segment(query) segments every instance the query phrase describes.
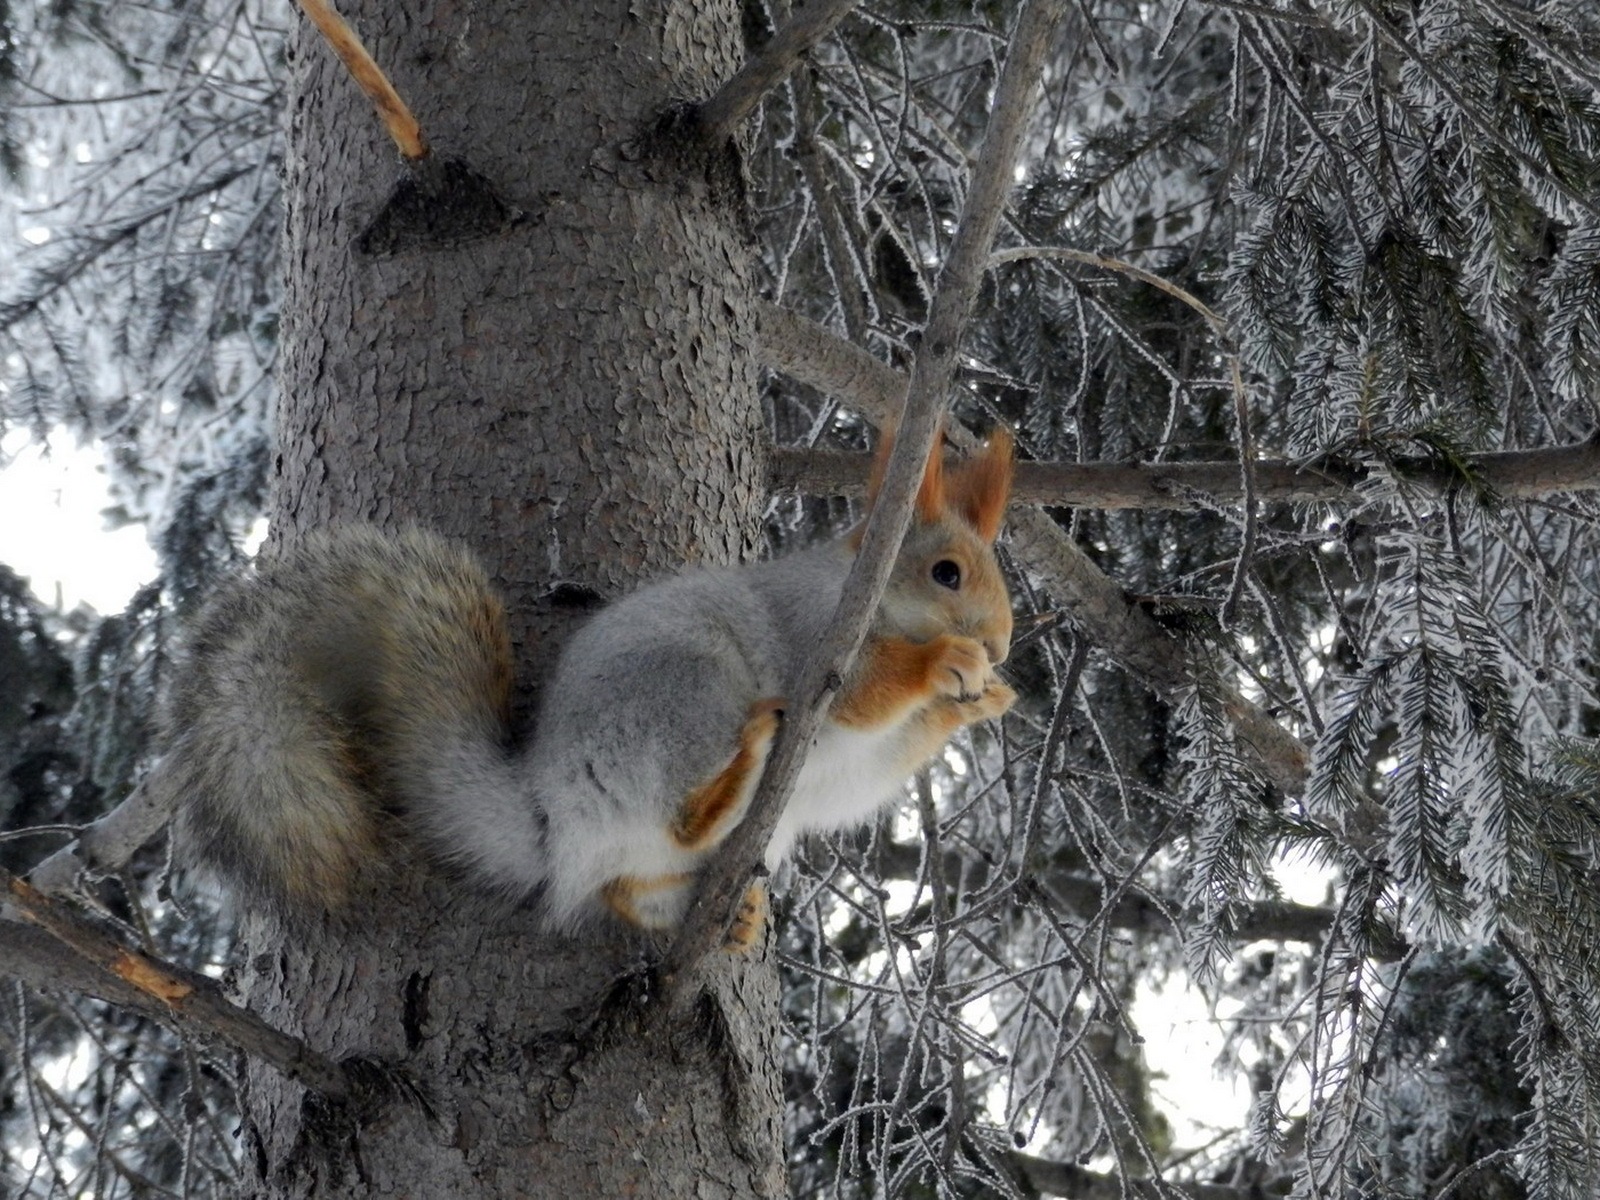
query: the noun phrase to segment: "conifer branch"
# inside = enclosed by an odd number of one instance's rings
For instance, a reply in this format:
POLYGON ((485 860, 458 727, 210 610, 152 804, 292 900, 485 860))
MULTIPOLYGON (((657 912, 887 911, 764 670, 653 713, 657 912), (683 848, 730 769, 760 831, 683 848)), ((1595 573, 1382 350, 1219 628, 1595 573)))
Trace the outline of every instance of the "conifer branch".
POLYGON ((908 384, 901 385, 902 406, 893 451, 827 637, 811 657, 790 694, 791 703, 748 811, 700 876, 693 901, 663 966, 663 981, 674 993, 674 1009, 692 998, 693 989, 682 986, 685 975, 727 935, 738 903, 757 869, 820 721, 866 634, 909 523, 922 472, 940 428, 954 376, 957 352, 1001 217, 1046 54, 1066 5, 1062 0, 1030 0, 1019 15, 996 88, 995 100, 956 233, 942 272, 908 384))
MULTIPOLYGON (((1034 872, 1039 887, 1076 918, 1092 921, 1123 931, 1157 936, 1174 931, 1173 910, 1181 904, 1164 905, 1159 898, 1130 885, 1114 895, 1103 880, 1085 873, 1046 864, 1034 872)), ((1299 904, 1281 900, 1260 900, 1241 904, 1231 918, 1230 936, 1237 943, 1265 940, 1308 943, 1321 942, 1334 933, 1340 914, 1335 907, 1299 904)), ((924 847, 900 842, 880 843, 870 862, 887 879, 916 880, 923 865, 924 847)), ((949 877, 962 879, 963 890, 974 894, 989 884, 992 875, 986 864, 967 861, 958 851, 947 852, 937 867, 949 877)), ((1380 923, 1369 931, 1369 959, 1380 962, 1399 961, 1410 949, 1404 937, 1392 926, 1380 923)))
POLYGON ((297 0, 301 8, 343 63, 356 83, 373 102, 386 128, 405 159, 414 163, 427 157, 429 148, 418 122, 407 105, 351 27, 333 8, 327 0, 297 0))
MULTIPOLYGON (((1192 510, 1233 504, 1243 497, 1237 461, 1186 463, 1016 463, 1012 504, 1111 510, 1192 510)), ((1574 445, 1473 455, 1464 460, 1474 482, 1503 499, 1541 499, 1564 493, 1600 490, 1600 444, 1591 439, 1574 445)), ((1281 460, 1257 461, 1255 496, 1260 503, 1352 503, 1360 500, 1360 486, 1375 474, 1370 464, 1352 459, 1324 458, 1311 465, 1281 460)), ((768 475, 772 490, 816 496, 857 496, 865 494, 871 470, 870 456, 833 451, 777 447, 769 452, 768 475)), ((1404 481, 1443 493, 1461 484, 1461 476, 1429 458, 1397 457, 1386 462, 1387 472, 1404 481)))
MULTIPOLYGON (((1008 521, 1012 546, 1039 575, 1047 590, 1095 645, 1160 694, 1171 697, 1186 691, 1193 684, 1183 646, 1098 568, 1049 515, 1013 505, 1008 521)), ((767 364, 811 385, 844 397, 875 424, 892 419, 893 399, 903 377, 900 372, 799 315, 767 303, 759 308, 758 334, 767 364)), ((1293 796, 1303 787, 1310 759, 1306 746, 1260 709, 1235 693, 1223 698, 1236 731, 1275 787, 1293 796)), ((959 449, 971 449, 978 439, 954 424, 947 433, 959 449)), ((1228 464, 1237 480, 1237 464, 1228 464)))
POLYGON ((344 1067, 227 1000, 216 981, 132 948, 77 910, 0 868, 0 891, 6 899, 7 918, 0 920, 0 945, 6 948, 5 971, 37 987, 68 985, 118 1005, 128 1006, 182 1034, 199 1034, 216 1038, 280 1069, 284 1074, 329 1099, 344 1099, 352 1093, 354 1082, 344 1067), (49 942, 32 935, 27 925, 49 935, 49 942))
POLYGON ((752 113, 764 95, 783 80, 797 65, 807 52, 835 28, 861 0, 811 0, 780 28, 758 54, 751 58, 709 98, 699 106, 697 114, 700 133, 708 142, 719 143, 732 135, 742 121, 752 113))
POLYGON ((1155 287, 1183 303, 1204 317, 1218 336, 1224 340, 1228 338, 1227 324, 1223 317, 1186 289, 1175 283, 1125 260, 1060 246, 1023 246, 996 252, 991 259, 992 266, 1035 259, 1062 259, 1125 275, 1155 287))
POLYGON ((1356 0, 1357 4, 1383 38, 1399 50, 1448 97, 1465 120, 1486 138, 1559 193, 1567 200, 1593 217, 1600 217, 1600 202, 1580 192, 1558 174, 1552 164, 1541 163, 1509 138, 1490 118, 1478 110, 1429 55, 1416 45, 1368 0, 1356 0))
POLYGON ((1551 37, 1548 29, 1535 18, 1519 10, 1515 4, 1503 3, 1499 0, 1487 0, 1486 8, 1515 30, 1541 53, 1560 65, 1576 80, 1587 86, 1600 96, 1600 72, 1566 51, 1551 37))
POLYGON ((0 332, 44 311, 47 302, 66 290, 113 250, 133 239, 150 226, 170 220, 188 204, 198 200, 209 200, 239 179, 258 169, 256 163, 249 166, 231 166, 184 189, 139 212, 137 216, 100 235, 76 238, 73 250, 50 265, 35 271, 20 295, 0 303, 0 332))

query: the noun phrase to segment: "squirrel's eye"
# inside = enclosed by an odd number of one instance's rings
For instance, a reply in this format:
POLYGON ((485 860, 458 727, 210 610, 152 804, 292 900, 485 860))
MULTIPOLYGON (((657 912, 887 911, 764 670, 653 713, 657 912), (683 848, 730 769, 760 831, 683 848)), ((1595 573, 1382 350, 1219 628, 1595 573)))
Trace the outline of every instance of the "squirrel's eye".
POLYGON ((931 576, 934 582, 953 591, 959 589, 961 581, 961 571, 959 565, 954 561, 946 559, 937 561, 932 567, 931 576))

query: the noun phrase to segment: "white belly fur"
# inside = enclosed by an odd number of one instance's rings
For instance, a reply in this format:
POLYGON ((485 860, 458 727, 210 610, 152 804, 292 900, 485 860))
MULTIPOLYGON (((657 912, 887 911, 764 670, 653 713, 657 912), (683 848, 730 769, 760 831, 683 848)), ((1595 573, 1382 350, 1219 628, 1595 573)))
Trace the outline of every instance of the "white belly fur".
POLYGON ((824 723, 802 768, 793 795, 778 822, 765 856, 770 867, 775 867, 786 858, 798 838, 808 832, 840 829, 864 823, 892 795, 904 780, 898 769, 896 746, 902 732, 899 727, 864 732, 824 723))

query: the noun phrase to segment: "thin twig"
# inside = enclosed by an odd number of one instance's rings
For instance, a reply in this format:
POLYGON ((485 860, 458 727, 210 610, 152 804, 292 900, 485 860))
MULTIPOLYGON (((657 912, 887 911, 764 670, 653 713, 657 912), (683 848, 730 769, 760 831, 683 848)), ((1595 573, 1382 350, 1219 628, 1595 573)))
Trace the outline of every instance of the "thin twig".
POLYGON ((1255 446, 1250 424, 1249 404, 1239 355, 1225 319, 1186 289, 1127 261, 1060 246, 1015 248, 996 254, 991 261, 996 264, 1034 258, 1060 258, 1124 274, 1154 286, 1200 313, 1211 326, 1227 357, 1237 425, 1239 432, 1239 454, 1236 468, 1240 481, 1240 497, 1244 513, 1243 537, 1230 590, 1221 611, 1221 623, 1224 629, 1231 628, 1244 592, 1258 534, 1258 507, 1256 501, 1256 477, 1255 446))
POLYGON ((861 283, 864 271, 856 259, 841 211, 835 174, 819 150, 816 131, 821 121, 821 107, 816 88, 808 73, 802 71, 790 81, 795 123, 795 158, 815 205, 829 267, 849 338, 858 343, 865 343, 868 327, 868 313, 861 283))
MULTIPOLYGON (((1011 549, 1025 560, 1068 617, 1097 646, 1160 695, 1180 695, 1193 685, 1184 646, 1128 597, 1124 589, 1108 577, 1048 514, 1014 506, 1009 519, 1011 549)), ((895 400, 903 386, 901 373, 808 319, 768 303, 758 307, 758 334, 766 363, 810 385, 841 396, 876 424, 892 420, 895 400)), ((1287 795, 1298 795, 1304 784, 1310 759, 1307 747, 1266 713, 1233 691, 1223 698, 1241 743, 1258 759, 1269 781, 1287 795)), ((960 426, 951 426, 951 440, 962 450, 977 441, 960 426)))
POLYGON ((1125 260, 1060 246, 1024 246, 997 252, 991 257, 991 265, 1036 259, 1063 259, 1126 275, 1151 285, 1181 301, 1204 317, 1220 338, 1227 339, 1227 323, 1222 317, 1197 297, 1177 284, 1125 260))
POLYGON ((302 9, 344 64, 354 80, 373 102, 388 131, 404 158, 415 163, 427 157, 429 149, 419 124, 409 108, 348 23, 336 12, 327 0, 298 0, 302 9))
POLYGON ((1231 342, 1227 343, 1239 441, 1239 465, 1244 526, 1229 592, 1220 611, 1220 625, 1225 630, 1232 630, 1248 580, 1259 532, 1259 511, 1256 488, 1256 452, 1249 411, 1248 396, 1244 386, 1240 360, 1231 342))
POLYGON ((663 965, 663 980, 674 993, 675 1008, 693 995, 682 980, 726 936, 736 905, 757 867, 827 706, 865 636, 910 520, 912 503, 941 422, 954 375, 960 338, 974 303, 992 241, 1002 215, 1043 62, 1065 5, 1061 0, 1031 0, 1020 14, 996 90, 995 101, 962 215, 932 303, 929 321, 913 365, 893 452, 825 643, 817 649, 790 694, 791 704, 748 813, 701 874, 694 901, 663 965))

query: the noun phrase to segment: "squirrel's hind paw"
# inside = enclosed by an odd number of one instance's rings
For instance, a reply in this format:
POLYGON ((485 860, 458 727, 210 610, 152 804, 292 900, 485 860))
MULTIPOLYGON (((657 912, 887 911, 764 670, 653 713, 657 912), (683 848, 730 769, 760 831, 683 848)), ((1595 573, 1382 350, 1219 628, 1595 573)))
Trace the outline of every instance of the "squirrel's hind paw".
POLYGON ((768 894, 764 885, 758 881, 749 887, 724 943, 724 949, 731 953, 748 954, 755 945, 761 941, 766 927, 768 912, 768 894))

